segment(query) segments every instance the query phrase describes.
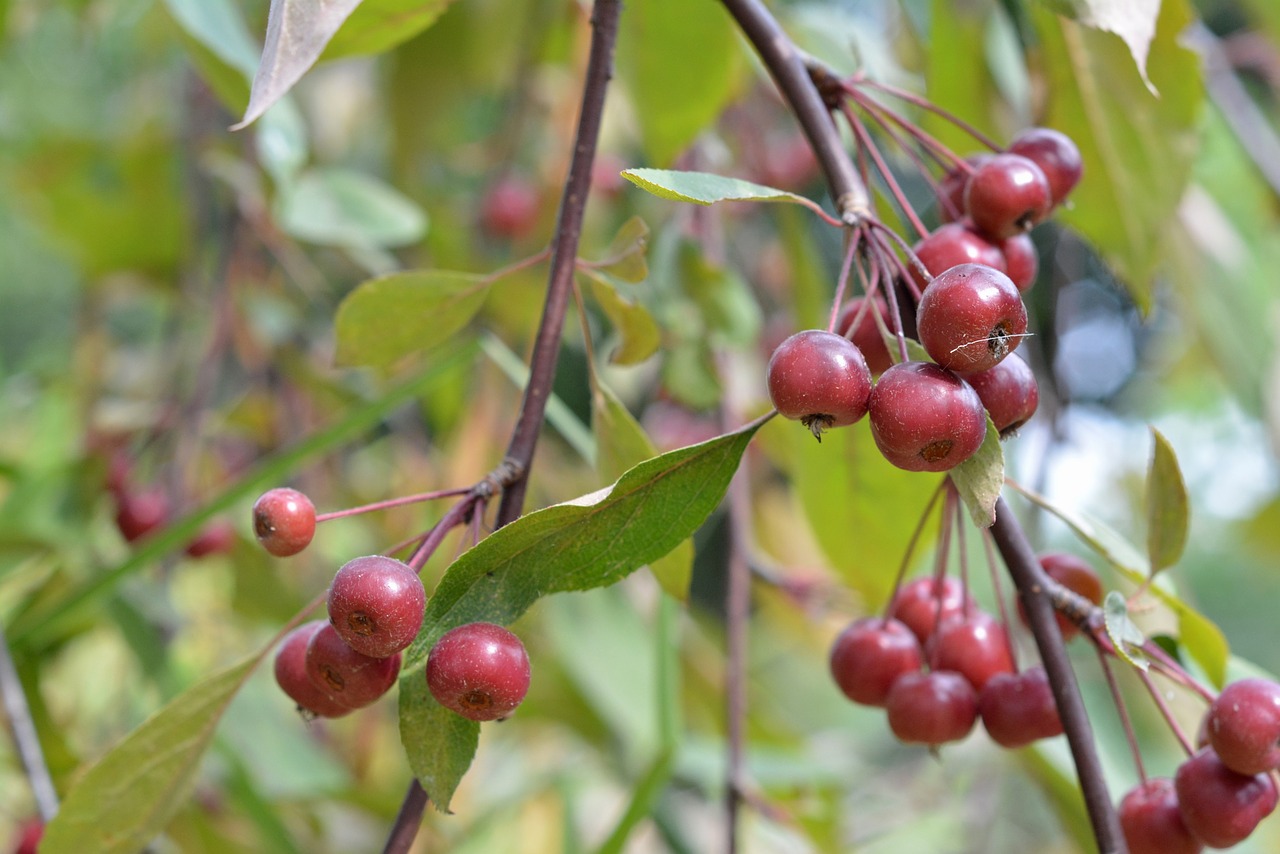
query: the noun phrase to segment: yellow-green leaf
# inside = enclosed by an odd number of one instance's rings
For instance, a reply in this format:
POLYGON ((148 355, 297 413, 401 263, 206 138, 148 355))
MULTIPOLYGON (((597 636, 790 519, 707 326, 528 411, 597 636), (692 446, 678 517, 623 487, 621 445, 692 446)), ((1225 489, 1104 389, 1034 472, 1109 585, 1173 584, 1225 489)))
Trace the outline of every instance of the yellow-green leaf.
POLYGON ((1176 563, 1184 551, 1188 531, 1189 509, 1187 489, 1173 448, 1162 434, 1152 426, 1151 430, 1154 446, 1146 484, 1148 556, 1152 575, 1176 563))

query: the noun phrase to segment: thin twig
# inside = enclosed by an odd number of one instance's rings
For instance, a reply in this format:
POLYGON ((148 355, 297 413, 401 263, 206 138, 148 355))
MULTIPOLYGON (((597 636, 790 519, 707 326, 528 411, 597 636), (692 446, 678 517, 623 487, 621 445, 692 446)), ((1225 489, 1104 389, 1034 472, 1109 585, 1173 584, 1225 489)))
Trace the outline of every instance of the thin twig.
POLYGON ((613 54, 621 3, 617 0, 597 0, 591 21, 593 32, 579 119, 568 176, 561 202, 553 242, 546 298, 530 364, 530 375, 506 457, 523 470, 523 475, 503 493, 495 524, 500 527, 521 516, 530 467, 550 394, 558 359, 564 320, 571 291, 586 204, 608 82, 612 75, 613 54))
POLYGON ((14 741, 30 785, 42 820, 46 823, 53 820, 59 805, 57 793, 47 766, 27 700, 4 633, 0 627, 0 692, 14 741))

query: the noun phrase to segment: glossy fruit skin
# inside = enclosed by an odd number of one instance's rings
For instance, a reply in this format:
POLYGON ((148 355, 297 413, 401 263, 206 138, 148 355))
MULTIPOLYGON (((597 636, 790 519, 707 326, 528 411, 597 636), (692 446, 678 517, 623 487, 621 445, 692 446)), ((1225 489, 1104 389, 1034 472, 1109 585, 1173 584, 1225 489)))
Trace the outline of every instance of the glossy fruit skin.
POLYGON ((253 507, 253 522, 255 535, 266 551, 277 557, 293 556, 305 549, 314 536, 316 521, 315 507, 306 495, 292 488, 282 487, 269 490, 258 498, 253 507))
POLYGON ((501 626, 489 623, 471 623, 447 631, 435 644, 428 657, 426 675, 429 690, 441 705, 470 720, 487 721, 505 717, 518 707, 526 695, 531 679, 530 663, 525 648, 518 637, 501 626))
POLYGON ((1049 128, 1038 127, 1025 130, 1016 137, 1009 146, 1009 152, 1030 159, 1040 167, 1049 185, 1052 205, 1060 205, 1082 177, 1083 163, 1078 147, 1067 135, 1049 128))
POLYGON ((977 719, 977 695, 972 686, 962 675, 953 672, 936 670, 931 672, 906 674, 897 680, 890 690, 885 705, 890 728, 901 741, 934 746, 963 739, 970 733, 977 719))
POLYGON ((998 242, 996 246, 1003 256, 1005 263, 1003 269, 1020 293, 1025 294, 1034 284, 1039 274, 1039 255, 1034 243, 1028 234, 1019 234, 998 242))
MULTIPOLYGON (((995 244, 975 231, 970 223, 966 221, 944 224, 916 243, 912 250, 931 276, 936 276, 957 265, 971 263, 992 267, 1003 272, 1006 268, 1005 257, 995 244)), ((911 264, 908 268, 920 289, 926 288, 928 283, 915 265, 911 264)))
POLYGON ((417 635, 422 623, 426 599, 425 590, 416 572, 399 560, 381 555, 354 558, 339 569, 329 589, 327 604, 330 621, 339 635, 355 651, 374 658, 386 658, 408 647, 417 635))
POLYGON ((959 581, 952 576, 945 576, 939 581, 932 577, 917 578, 903 585, 895 596, 889 610, 889 616, 909 627, 921 645, 927 644, 938 622, 960 612, 973 602, 959 581))
POLYGON ((986 436, 986 415, 977 393, 955 374, 935 364, 914 361, 900 363, 885 370, 872 392, 868 406, 870 424, 875 443, 887 460, 897 467, 912 471, 948 471, 977 452, 986 436))
POLYGON ((867 303, 867 297, 856 297, 846 302, 837 320, 835 328, 839 334, 850 339, 861 352, 872 375, 879 375, 894 362, 872 312, 879 314, 886 329, 892 330, 887 303, 883 296, 877 294, 871 301, 871 306, 864 310, 863 306, 867 303))
POLYGON ((117 497, 116 525, 125 540, 132 543, 167 524, 170 512, 170 504, 164 492, 157 488, 148 488, 135 491, 122 490, 117 497))
POLYGON ((987 682, 979 694, 979 715, 991 739, 1005 748, 1019 748, 1038 740, 1062 734, 1063 729, 1046 673, 1042 667, 1036 666, 1017 673, 998 673, 987 682))
POLYGON ((958 166, 948 171, 940 183, 939 190, 940 221, 948 222, 957 221, 965 218, 965 193, 970 175, 970 171, 974 171, 992 157, 992 153, 974 153, 963 158, 971 168, 967 170, 958 166))
POLYGON ((1173 780, 1168 778, 1149 778, 1145 784, 1140 784, 1128 792, 1121 801, 1118 811, 1121 826, 1130 854, 1199 854, 1205 846, 1189 832, 1182 819, 1173 780))
MULTIPOLYGON (((1104 593, 1101 579, 1088 562, 1074 554, 1053 552, 1041 554, 1038 558, 1041 567, 1049 577, 1096 605, 1101 605, 1104 593)), ((1064 641, 1072 640, 1080 632, 1077 626, 1061 614, 1054 614, 1064 641)), ((1023 623, 1027 623, 1024 606, 1019 600, 1018 610, 1023 623)))
POLYGON ((979 231, 998 241, 1026 231, 1046 217, 1052 206, 1050 187, 1045 174, 1035 162, 1018 154, 1003 153, 994 156, 975 171, 966 188, 966 210, 979 231))
POLYGON ((1228 684, 1210 706, 1205 719, 1205 728, 1210 744, 1224 765, 1239 774, 1250 775, 1268 772, 1280 767, 1280 684, 1262 678, 1247 678, 1228 684))
POLYGON ((215 519, 206 525, 187 545, 185 551, 187 555, 193 558, 199 558, 215 554, 229 553, 235 545, 235 528, 227 519, 215 519))
POLYGON ((785 339, 773 353, 767 368, 767 386, 772 403, 784 417, 802 422, 818 436, 824 429, 851 425, 865 416, 872 387, 871 373, 861 352, 848 338, 822 330, 804 330, 785 339))
POLYGON ((498 179, 483 195, 479 217, 481 227, 492 236, 504 239, 517 239, 528 236, 537 224, 541 201, 536 187, 527 178, 515 173, 510 173, 498 179))
POLYGON ((974 388, 997 430, 1003 436, 1013 434, 1035 414, 1039 401, 1038 384, 1031 368, 1019 355, 1013 353, 988 370, 964 374, 963 378, 974 388))
POLYGON ((877 617, 867 617, 855 621, 845 628, 835 641, 830 652, 829 665, 833 678, 843 693, 855 703, 872 706, 883 706, 892 685, 903 674, 921 671, 924 655, 916 636, 905 624, 893 619, 883 620, 877 617))
POLYGON ((277 651, 274 663, 274 672, 277 683, 284 693, 294 701, 301 712, 317 717, 334 718, 349 714, 352 709, 335 700, 312 682, 306 671, 306 650, 311 639, 326 623, 317 620, 303 624, 288 634, 277 651))
POLYGON ((337 634, 331 623, 325 622, 312 636, 306 647, 305 671, 314 685, 336 703, 354 709, 370 705, 390 690, 399 675, 401 657, 398 653, 388 658, 376 658, 364 655, 354 650, 337 634))
POLYGON ((976 691, 981 691, 998 674, 1013 674, 1014 664, 1007 633, 1002 625, 990 614, 975 608, 949 617, 940 623, 927 645, 928 661, 932 669, 958 672, 968 679, 976 691))
POLYGON ((942 367, 959 372, 978 372, 994 367, 1020 344, 1027 329, 1027 312, 1018 290, 1006 275, 990 267, 976 264, 962 264, 950 268, 937 276, 924 291, 917 308, 917 328, 919 340, 931 357, 942 367))
POLYGON ((1239 843, 1249 836, 1261 820, 1275 810, 1277 803, 1277 791, 1274 781, 1267 774, 1241 775, 1227 768, 1212 749, 1207 746, 1180 764, 1175 776, 1175 787, 1181 815, 1188 830, 1211 848, 1227 848, 1239 843))

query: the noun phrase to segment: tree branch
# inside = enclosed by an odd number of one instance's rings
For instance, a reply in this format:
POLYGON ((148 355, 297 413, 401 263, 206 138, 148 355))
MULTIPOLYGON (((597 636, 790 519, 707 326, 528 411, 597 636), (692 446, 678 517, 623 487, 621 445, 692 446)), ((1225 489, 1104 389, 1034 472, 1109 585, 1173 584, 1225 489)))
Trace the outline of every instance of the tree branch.
POLYGON ((579 243, 608 82, 612 75, 613 54, 621 0, 597 0, 592 16, 593 32, 579 119, 568 176, 561 202, 553 243, 546 299, 530 365, 530 374, 520 412, 507 453, 507 460, 520 468, 522 476, 503 492, 496 521, 499 527, 521 516, 529 471, 555 374, 564 320, 572 286, 579 243))
POLYGON ((1092 730, 1055 616, 1055 609, 1047 593, 1050 582, 1044 573, 1025 535, 1005 500, 1001 497, 997 504, 993 536, 1019 593, 1041 656, 1070 747, 1099 850, 1108 854, 1127 854, 1127 848, 1096 751, 1092 730))
POLYGON ((822 96, 811 80, 803 56, 759 0, 722 0, 723 4, 752 43, 797 117, 823 169, 842 220, 848 225, 857 225, 870 211, 870 197, 845 150, 822 96))
MULTIPOLYGON (((1099 849, 1108 854, 1128 854, 1099 762, 1091 728, 1054 615, 1053 606, 1043 592, 1046 579, 1019 524, 1002 498, 997 505, 997 520, 992 534, 1022 598, 1050 681, 1072 752, 1099 849)), ((833 124, 821 91, 811 78, 800 53, 759 0, 721 0, 754 46, 804 128, 824 169, 842 217, 851 226, 871 216, 869 196, 833 124)))

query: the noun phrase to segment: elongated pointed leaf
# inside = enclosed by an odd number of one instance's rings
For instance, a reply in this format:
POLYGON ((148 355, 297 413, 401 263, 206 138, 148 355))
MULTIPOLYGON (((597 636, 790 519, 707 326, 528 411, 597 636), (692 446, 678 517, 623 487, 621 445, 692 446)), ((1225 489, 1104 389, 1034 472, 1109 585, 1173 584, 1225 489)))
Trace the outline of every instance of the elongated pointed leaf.
POLYGON ((505 625, 520 616, 539 597, 553 593, 594 588, 614 583, 636 569, 663 556, 694 533, 719 504, 745 448, 762 422, 757 421, 739 430, 702 443, 668 452, 633 467, 612 486, 529 514, 500 529, 461 556, 449 567, 428 603, 421 633, 404 654, 404 673, 421 667, 431 646, 442 633, 458 625, 481 620, 505 625))
POLYGON ((983 443, 974 455, 950 471, 949 475, 970 514, 973 523, 980 528, 990 527, 995 522, 995 507, 1004 485, 1004 459, 999 433, 988 415, 986 421, 987 430, 983 443))
POLYGON ((797 194, 739 179, 701 172, 639 168, 624 170, 622 176, 637 186, 661 198, 704 205, 709 205, 723 201, 750 201, 791 202, 809 205, 813 204, 810 200, 797 194))
POLYGON ((399 714, 401 738, 412 770, 437 809, 447 813, 454 792, 473 760, 478 743, 480 724, 465 718, 441 706, 430 693, 423 673, 418 672, 400 682, 399 714))
POLYGON ((430 349, 465 328, 483 304, 490 284, 487 279, 471 274, 447 271, 412 271, 383 276, 364 282, 343 300, 336 315, 337 361, 340 365, 385 367, 412 353, 430 349))
POLYGON ((1163 0, 1147 63, 1148 76, 1161 95, 1153 96, 1136 68, 1130 48, 1118 37, 1051 14, 1037 4, 1031 4, 1051 94, 1045 124, 1067 132, 1080 147, 1085 175, 1058 218, 1081 231, 1117 271, 1133 299, 1145 311, 1150 305, 1154 270, 1165 257, 1164 244, 1171 234, 1169 225, 1187 183, 1198 143, 1200 106, 1203 102, 1200 59, 1179 41, 1192 16, 1187 0, 1163 0))
POLYGON ((615 235, 601 265, 598 269, 613 279, 633 284, 644 281, 648 275, 648 268, 646 258, 650 232, 647 223, 639 217, 635 216, 626 221, 615 235))
POLYGON ((187 799, 199 762, 209 745, 220 720, 238 690, 275 643, 186 690, 117 745, 81 778, 65 799, 56 818, 47 827, 39 849, 50 854, 80 854, 90 851, 100 854, 132 854, 143 849, 162 829, 187 799))
POLYGON ((1147 534, 1150 569, 1153 575, 1177 563, 1185 548, 1189 522, 1189 505, 1187 489, 1173 448, 1162 434, 1152 426, 1151 431, 1154 444, 1153 453, 1147 476, 1147 534))
POLYGON ((1148 88, 1155 94, 1156 90, 1148 78, 1146 67, 1151 44, 1155 33, 1162 0, 1055 0, 1054 5, 1087 26, 1119 36, 1127 47, 1137 68, 1148 88))
POLYGON ((319 58, 325 47, 347 18, 360 4, 362 0, 272 0, 269 10, 268 25, 262 57, 251 88, 249 104, 244 117, 233 129, 243 128, 259 117, 292 87, 319 58))
MULTIPOLYGON (((610 389, 597 384, 593 388, 592 427, 597 439, 597 469, 605 478, 617 478, 632 466, 657 455, 657 451, 642 427, 610 389)), ((663 588, 672 596, 682 601, 687 598, 693 568, 694 550, 691 540, 686 539, 665 556, 649 563, 650 570, 663 588)))

